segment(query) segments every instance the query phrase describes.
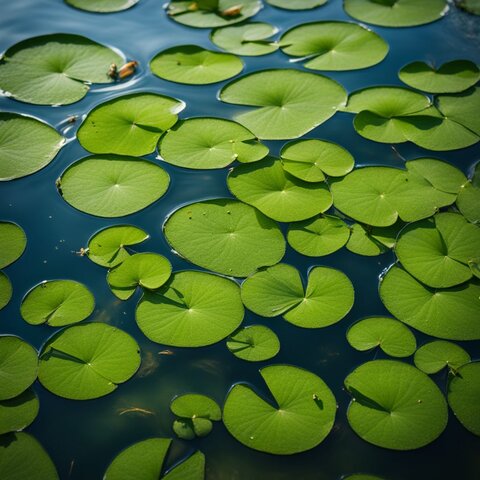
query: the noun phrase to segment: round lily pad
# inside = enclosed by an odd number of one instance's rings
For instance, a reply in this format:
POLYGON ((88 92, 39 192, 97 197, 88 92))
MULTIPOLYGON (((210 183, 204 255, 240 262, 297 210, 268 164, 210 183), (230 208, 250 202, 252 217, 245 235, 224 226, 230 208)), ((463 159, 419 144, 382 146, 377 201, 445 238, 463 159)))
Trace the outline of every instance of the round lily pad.
POLYGON ((86 400, 101 397, 114 391, 118 385, 125 382, 132 377, 140 366, 140 353, 139 346, 133 338, 121 330, 103 323, 89 323, 69 327, 60 331, 48 340, 41 350, 38 376, 39 380, 46 389, 59 396, 70 399, 79 400, 86 400))
POLYGON ((38 361, 37 353, 35 349, 23 340, 15 336, 2 335, 0 338, 0 374, 2 381, 0 384, 0 400, 8 400, 18 396, 22 393, 34 382, 37 377, 38 361))
POLYGON ((18 396, 8 400, 0 401, 0 435, 11 432, 19 431, 22 430, 31 424, 37 416, 39 409, 39 402, 35 393, 32 389, 28 389, 18 396))
POLYGON ((227 84, 220 92, 219 96, 222 101, 233 104, 255 107, 249 111, 237 115, 235 119, 252 131, 259 139, 285 139, 298 138, 326 121, 334 115, 336 111, 346 103, 346 93, 343 87, 332 79, 315 74, 292 69, 279 69, 262 71, 249 74, 227 84))
POLYGON ((27 239, 24 231, 20 226, 12 222, 0 221, 0 268, 4 268, 17 260, 23 253, 26 247, 27 239))
POLYGON ((284 33, 279 42, 283 52, 290 56, 297 57, 294 61, 302 61, 305 68, 316 70, 339 71, 360 69, 369 67, 379 63, 386 57, 389 49, 388 45, 380 36, 368 29, 355 23, 332 21, 302 24, 284 33))
POLYGON ((27 293, 22 302, 20 310, 23 319, 28 323, 34 325, 46 324, 53 327, 65 326, 79 322, 85 319, 93 312, 95 304, 95 298, 86 286, 78 282, 71 280, 52 280, 42 282, 27 293))
POLYGON ((359 321, 352 325, 347 332, 347 339, 350 345, 357 350, 362 351, 368 351, 378 346, 388 355, 395 357, 406 357, 412 355, 416 349, 416 341, 415 337, 409 329, 402 323, 397 320, 386 317, 370 317, 359 321))
POLYGON ((87 150, 93 153, 100 154, 109 153, 123 155, 140 156, 152 153, 155 149, 160 136, 177 122, 177 114, 185 108, 185 104, 173 98, 152 93, 135 93, 118 97, 101 104, 90 111, 79 129, 77 134, 80 144, 87 150))
POLYGON ((436 373, 446 367, 455 372, 463 365, 471 361, 470 355, 460 346, 451 342, 440 340, 436 340, 423 345, 415 352, 414 361, 416 366, 425 373, 430 374, 436 373))
POLYGON ((448 340, 480 340, 480 324, 478 320, 478 314, 480 307, 480 281, 475 279, 450 289, 433 289, 422 284, 404 270, 394 265, 383 278, 380 284, 380 296, 387 309, 397 318, 408 325, 426 334, 448 340))
POLYGON ((472 362, 460 367, 454 375, 450 377, 448 385, 448 402, 454 413, 464 427, 475 435, 480 436, 480 417, 478 414, 478 406, 480 402, 480 362, 472 362))
POLYGON ((307 287, 305 292, 298 270, 288 264, 280 264, 261 270, 245 280, 242 285, 242 299, 246 307, 255 313, 267 317, 273 317, 281 315, 289 322, 297 326, 305 328, 320 328, 328 326, 337 322, 344 318, 353 306, 354 298, 354 290, 352 284, 346 275, 338 270, 326 267, 315 267, 310 270, 307 287))
POLYGON ((65 0, 66 3, 78 9, 90 12, 101 13, 111 13, 126 10, 134 6, 140 0, 65 0))
POLYGON ((350 229, 340 218, 329 215, 319 215, 321 216, 299 222, 291 223, 289 226, 287 237, 288 242, 293 249, 304 255, 312 257, 316 257, 328 255, 342 248, 347 242, 350 236, 350 229))
POLYGON ((157 76, 163 79, 175 82, 196 85, 201 85, 215 83, 231 78, 240 73, 243 69, 243 62, 236 56, 232 54, 215 52, 195 45, 183 45, 173 47, 160 52, 151 60, 150 67, 153 73, 157 76))
POLYGON ((291 175, 285 171, 280 160, 269 157, 261 161, 235 167, 228 175, 227 184, 231 192, 240 200, 255 207, 272 219, 283 222, 304 220, 327 210, 332 205, 332 197, 328 188, 324 182, 318 183, 305 182, 291 175))
POLYGON ((375 445, 396 450, 410 450, 419 448, 432 442, 442 433, 447 424, 448 410, 444 396, 434 382, 425 374, 411 365, 393 360, 376 360, 364 364, 354 370, 345 380, 345 387, 353 398, 347 412, 348 421, 353 430, 364 440, 375 445))
POLYGON ((253 449, 279 455, 287 455, 301 452, 311 449, 323 441, 333 427, 336 411, 336 401, 331 391, 321 378, 306 370, 288 365, 275 365, 262 368, 260 372, 273 398, 267 401, 256 393, 249 385, 235 384, 229 392, 224 405, 224 423, 228 431, 240 442, 253 449))
POLYGON ((236 283, 226 278, 207 273, 195 271, 184 271, 173 274, 169 281, 161 288, 154 292, 145 291, 144 295, 138 305, 136 312, 136 321, 143 333, 152 341, 167 345, 181 347, 195 347, 213 344, 225 338, 239 326, 244 316, 244 310, 240 296, 240 290, 236 283))
POLYGON ((57 186, 63 197, 70 205, 83 212, 102 217, 118 217, 134 213, 150 205, 164 195, 168 188, 170 175, 154 163, 133 157, 110 155, 96 155, 83 158, 66 169, 57 183, 57 186))
POLYGON ((250 22, 245 24, 228 27, 218 28, 212 31, 211 36, 211 41, 220 48, 236 55, 249 56, 258 56, 272 53, 278 49, 278 43, 270 39, 278 32, 278 28, 267 23, 257 22, 250 22))
POLYGON ((12 285, 8 277, 5 273, 0 271, 0 310, 6 306, 9 302, 12 296, 13 290, 12 285))
POLYGON ((164 232, 167 240, 175 251, 193 263, 210 270, 232 276, 245 277, 260 267, 277 264, 285 253, 286 242, 277 224, 252 207, 230 199, 215 199, 188 205, 179 209, 168 219, 164 226, 164 232))
POLYGON ((246 128, 235 122, 218 118, 193 118, 180 122, 162 137, 159 144, 159 154, 165 162, 182 167, 193 169, 213 169, 225 167, 236 160, 243 163, 255 162, 265 157, 269 150, 246 128))
POLYGON ((356 223, 351 226, 350 238, 346 244, 346 248, 353 253, 365 256, 375 256, 383 254, 393 248, 395 244, 398 232, 405 223, 399 221, 395 224, 389 227, 373 227, 368 225, 364 225, 356 223))
POLYGON ((449 9, 446 0, 344 0, 344 7, 347 14, 356 19, 364 22, 387 27, 410 27, 430 23, 443 17, 449 9))
POLYGON ((284 9, 291 10, 307 10, 316 8, 325 4, 328 0, 266 0, 267 3, 273 6, 284 9))
POLYGON ((280 342, 276 334, 270 328, 260 325, 251 325, 238 330, 228 337, 227 342, 227 347, 231 353, 242 360, 251 361, 261 361, 268 360, 276 356, 280 349, 280 342))
POLYGON ((13 98, 24 102, 43 105, 62 105, 77 102, 87 94, 90 83, 108 83, 113 81, 108 74, 111 64, 122 64, 124 60, 121 56, 109 48, 82 36, 69 34, 51 34, 32 38, 22 41, 7 49, 0 61, 0 88, 13 98))

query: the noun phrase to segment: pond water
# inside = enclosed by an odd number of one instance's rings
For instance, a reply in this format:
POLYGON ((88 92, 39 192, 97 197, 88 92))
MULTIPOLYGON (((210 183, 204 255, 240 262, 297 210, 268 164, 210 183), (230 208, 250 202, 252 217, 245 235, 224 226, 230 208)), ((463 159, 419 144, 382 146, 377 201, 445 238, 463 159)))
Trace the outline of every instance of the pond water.
MULTIPOLYGON (((228 170, 191 171, 162 164, 172 177, 168 194, 143 211, 120 219, 102 219, 78 212, 60 198, 54 183, 68 165, 88 154, 74 138, 79 122, 65 131, 70 141, 48 167, 33 175, 1 184, 0 218, 19 223, 29 238, 25 254, 6 270, 14 286, 14 297, 1 313, 0 332, 19 335, 38 349, 53 332, 53 328, 27 325, 20 317, 19 307, 25 292, 44 279, 68 278, 85 283, 96 296, 96 309, 90 320, 110 323, 132 334, 142 348, 142 367, 135 377, 104 398, 81 402, 62 399, 46 391, 37 381, 34 387, 41 401, 40 415, 27 431, 33 434, 49 452, 63 480, 100 479, 113 457, 126 446, 149 437, 173 437, 169 404, 175 394, 194 392, 210 395, 222 405, 229 386, 238 381, 249 382, 261 391, 264 387, 257 369, 268 364, 286 363, 303 367, 319 375, 331 387, 339 406, 334 429, 323 443, 306 453, 283 457, 260 453, 240 445, 219 422, 208 437, 188 442, 175 439, 169 456, 173 463, 198 448, 206 455, 208 480, 228 479, 271 480, 294 478, 305 480, 334 480, 345 474, 360 472, 376 474, 392 480, 441 479, 472 479, 480 476, 480 439, 467 432, 451 414, 446 431, 431 445, 411 452, 397 452, 376 447, 361 440, 349 427, 345 413, 351 396, 343 389, 343 381, 351 370, 369 359, 385 357, 380 353, 360 353, 349 347, 344 334, 353 322, 365 316, 388 314, 378 295, 378 276, 396 260, 392 252, 376 257, 361 257, 344 249, 326 257, 312 259, 299 255, 289 247, 284 261, 296 266, 305 278, 312 265, 329 265, 344 271, 354 283, 356 298, 353 310, 339 323, 325 329, 311 330, 299 329, 279 318, 265 319, 248 312, 244 324, 264 324, 273 328, 281 340, 281 351, 273 361, 251 364, 233 357, 222 342, 209 347, 189 349, 167 347, 148 341, 135 324, 134 313, 139 294, 125 303, 112 295, 105 280, 105 269, 76 254, 93 233, 106 226, 122 223, 137 225, 148 232, 151 238, 136 250, 160 252, 171 260, 174 270, 198 268, 172 253, 161 232, 165 217, 184 204, 210 198, 230 196, 225 181, 228 170), (150 411, 154 414, 121 413, 132 406, 150 411), (168 348, 173 354, 159 354, 168 348)), ((84 116, 96 105, 125 92, 151 91, 173 96, 187 102, 181 117, 208 116, 231 118, 240 109, 217 101, 217 93, 224 83, 207 86, 185 86, 161 80, 148 71, 148 61, 159 51, 174 45, 191 44, 212 48, 208 30, 191 29, 170 21, 163 10, 161 0, 141 0, 132 10, 108 15, 96 15, 72 9, 60 0, 22 0, 2 3, 0 19, 0 51, 25 38, 56 32, 81 34, 121 50, 128 58, 140 62, 140 72, 130 81, 112 86, 95 86, 83 100, 72 105, 55 108, 29 105, 0 97, 0 110, 31 114, 63 129, 65 119, 72 115, 84 116)), ((350 92, 371 85, 401 85, 396 74, 401 67, 415 60, 441 63, 459 58, 480 62, 480 19, 454 9, 441 21, 415 28, 395 29, 372 27, 390 44, 390 53, 383 62, 369 69, 328 73, 350 92)), ((451 162, 467 173, 480 158, 480 145, 457 151, 433 154, 410 143, 397 146, 397 154, 390 146, 369 141, 354 132, 351 114, 339 113, 306 136, 340 143, 354 155, 357 165, 403 165, 403 159, 431 156, 451 162)), ((351 20, 343 11, 341 0, 332 0, 324 7, 308 12, 289 12, 266 6, 254 19, 273 23, 283 32, 295 25, 314 20, 351 20)), ((280 52, 263 57, 244 57, 245 73, 268 68, 302 68, 280 52)), ((479 342, 459 342, 475 359, 479 359, 479 342)), ((433 377, 444 392, 446 383, 445 371, 433 377)), ((285 142, 266 142, 275 156, 285 142)), ((427 336, 415 332, 419 344, 425 343, 427 336)))

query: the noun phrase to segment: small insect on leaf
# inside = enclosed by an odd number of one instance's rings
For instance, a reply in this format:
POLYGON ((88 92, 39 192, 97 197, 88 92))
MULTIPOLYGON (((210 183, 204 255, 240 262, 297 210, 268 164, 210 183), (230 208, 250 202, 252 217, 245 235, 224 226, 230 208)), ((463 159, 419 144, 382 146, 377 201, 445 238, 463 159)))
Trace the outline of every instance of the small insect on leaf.
POLYGON ((107 74, 110 78, 115 79, 117 78, 117 73, 118 75, 117 69, 117 65, 114 63, 113 62, 110 66, 108 71, 107 74))
POLYGON ((134 74, 138 65, 138 61, 130 61, 123 65, 118 71, 118 79, 122 80, 134 74))
POLYGON ((226 9, 222 11, 221 12, 221 16, 224 17, 228 18, 235 17, 240 15, 243 8, 243 4, 238 4, 240 5, 235 5, 226 9))

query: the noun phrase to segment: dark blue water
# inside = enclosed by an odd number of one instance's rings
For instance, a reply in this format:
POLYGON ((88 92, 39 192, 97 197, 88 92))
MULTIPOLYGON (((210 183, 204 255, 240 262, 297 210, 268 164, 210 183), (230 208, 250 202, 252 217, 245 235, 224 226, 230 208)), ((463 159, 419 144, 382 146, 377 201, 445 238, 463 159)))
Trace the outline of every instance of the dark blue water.
MULTIPOLYGON (((271 456, 248 449, 231 437, 220 423, 207 438, 189 442, 174 440, 169 461, 174 462, 198 448, 207 456, 207 480, 271 480, 275 479, 334 480, 347 473, 366 472, 394 480, 449 479, 468 480, 480 477, 480 439, 468 433, 451 414, 446 431, 433 444, 412 452, 396 452, 375 447, 358 438, 350 428, 345 416, 350 397, 342 388, 344 378, 355 366, 383 354, 356 352, 346 344, 345 333, 351 323, 365 316, 386 314, 377 292, 379 274, 395 260, 392 252, 373 258, 357 256, 344 249, 327 257, 312 260, 289 249, 284 261, 297 266, 305 278, 312 265, 329 265, 343 270, 355 284, 356 304, 348 316, 335 326, 312 331, 297 328, 280 319, 264 319, 247 312, 245 324, 261 323, 272 327, 281 339, 281 352, 272 362, 249 364, 233 357, 222 342, 210 347, 191 349, 170 349, 174 355, 159 355, 167 347, 149 342, 137 328, 133 315, 139 295, 125 303, 115 298, 106 285, 104 269, 75 254, 97 230, 112 224, 130 223, 146 229, 152 237, 137 250, 158 252, 170 258, 175 270, 197 268, 172 254, 161 232, 165 217, 181 205, 209 198, 229 196, 225 182, 227 169, 215 171, 191 171, 165 165, 173 180, 166 196, 142 212, 120 219, 101 219, 78 212, 63 201, 56 191, 55 180, 71 163, 88 154, 74 138, 78 124, 66 133, 71 139, 51 165, 32 176, 1 184, 0 218, 17 222, 25 229, 28 239, 27 250, 20 260, 5 270, 14 285, 14 298, 1 313, 0 333, 18 334, 38 348, 55 331, 49 327, 27 325, 21 318, 18 310, 24 293, 43 279, 70 278, 84 283, 96 294, 96 309, 90 320, 110 323, 132 334, 141 345, 143 364, 138 374, 112 394, 97 400, 80 402, 61 399, 34 384, 41 401, 40 414, 28 431, 38 438, 51 455, 62 479, 99 480, 113 457, 130 444, 152 436, 173 437, 169 404, 173 395, 191 391, 207 394, 222 403, 231 384, 246 380, 261 390, 265 389, 257 369, 269 363, 288 363, 301 366, 321 376, 334 391, 339 407, 334 429, 323 443, 311 451, 288 457, 271 456), (119 414, 129 406, 150 410, 154 415, 119 414)), ((141 0, 135 8, 118 14, 96 15, 72 9, 59 0, 17 0, 0 4, 0 51, 27 37, 58 32, 81 34, 117 48, 142 65, 139 73, 131 81, 108 88, 95 86, 83 100, 73 105, 54 108, 29 105, 0 97, 0 110, 31 114, 58 126, 70 115, 84 116, 96 105, 124 92, 151 91, 183 99, 188 106, 180 117, 211 116, 230 118, 241 109, 215 100, 222 83, 211 86, 183 86, 158 79, 148 71, 148 62, 158 51, 177 44, 196 44, 211 48, 208 30, 191 29, 169 21, 163 12, 161 0, 141 0)), ((351 91, 367 86, 400 84, 396 72, 405 64, 415 60, 442 62, 462 58, 480 63, 480 19, 453 9, 445 19, 430 25, 405 29, 372 28, 389 42, 391 50, 386 60, 373 68, 352 72, 328 73, 351 91)), ((389 146, 365 140, 354 132, 351 115, 341 113, 306 136, 339 142, 355 156, 357 165, 402 165, 403 161, 389 146)), ((318 20, 348 20, 339 0, 332 0, 326 6, 311 12, 287 12, 267 6, 254 20, 271 22, 284 31, 303 22, 318 20)), ((449 161, 466 172, 480 159, 480 145, 449 153, 432 153, 407 143, 396 148, 405 159, 432 156, 449 161)), ((300 67, 280 52, 263 57, 245 58, 245 73, 265 68, 300 67)), ((462 344, 478 360, 478 342, 462 344)), ((434 378, 445 391, 446 374, 442 372, 434 378)), ((275 155, 285 142, 267 142, 275 155)), ((418 343, 424 343, 428 337, 416 333, 418 343)))

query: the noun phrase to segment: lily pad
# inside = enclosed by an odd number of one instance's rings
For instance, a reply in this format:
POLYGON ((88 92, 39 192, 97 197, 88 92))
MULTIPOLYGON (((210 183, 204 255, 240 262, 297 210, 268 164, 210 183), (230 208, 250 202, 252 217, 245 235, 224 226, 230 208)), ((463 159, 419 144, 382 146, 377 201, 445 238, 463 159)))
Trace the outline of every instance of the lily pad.
POLYGON ((66 3, 78 9, 90 12, 101 13, 111 13, 126 10, 134 6, 140 0, 65 0, 66 3))
POLYGON ((344 8, 347 14, 356 19, 364 22, 387 27, 408 27, 426 24, 437 20, 443 17, 449 9, 446 0, 424 0, 420 1, 416 0, 344 0, 344 8))
POLYGON ((227 347, 232 354, 241 359, 252 362, 268 360, 276 356, 280 349, 280 342, 276 334, 270 328, 260 325, 252 325, 239 329, 227 338, 227 347))
POLYGON ((185 168, 196 169, 213 169, 226 167, 235 160, 244 163, 254 162, 263 159, 268 153, 268 148, 258 141, 250 131, 241 125, 235 122, 218 118, 193 118, 180 122, 162 137, 159 144, 159 154, 165 162, 185 168))
POLYGON ((121 64, 124 60, 121 56, 109 48, 82 36, 69 34, 53 34, 31 38, 20 42, 6 50, 0 61, 0 87, 7 95, 24 102, 42 105, 62 105, 74 103, 82 99, 88 93, 90 83, 108 83, 114 80, 108 76, 109 69, 112 63, 121 64))
POLYGON ((252 207, 230 199, 215 199, 188 205, 179 209, 170 216, 164 226, 164 232, 167 240, 176 252, 191 262, 209 270, 233 276, 245 277, 260 267, 277 264, 285 254, 286 242, 277 224, 252 207))
POLYGON ((409 329, 402 323, 397 320, 386 317, 370 317, 359 321, 352 325, 347 332, 347 339, 350 345, 357 350, 362 351, 367 351, 379 347, 388 355, 395 357, 407 357, 413 354, 416 349, 416 341, 415 337, 409 329))
POLYGON ((140 351, 137 343, 131 336, 119 329, 102 323, 87 323, 66 328, 60 331, 48 340, 41 350, 38 377, 43 386, 52 393, 65 398, 77 400, 86 400, 101 397, 114 391, 118 385, 125 382, 132 377, 140 366, 140 351))
POLYGON ((151 162, 128 156, 104 155, 96 155, 83 158, 68 167, 57 182, 57 186, 63 197, 69 204, 80 211, 101 217, 119 217, 134 213, 145 208, 163 196, 168 189, 169 181, 169 175, 159 166, 151 162))
POLYGON ((332 204, 332 197, 326 183, 311 183, 300 180, 285 171, 280 160, 269 157, 261 161, 250 164, 237 166, 228 175, 227 184, 231 192, 240 200, 257 208, 264 214, 277 221, 286 222, 304 220, 329 209, 332 204))
POLYGON ((0 385, 0 400, 8 400, 18 396, 22 393, 34 382, 37 377, 38 359, 36 350, 26 342, 16 336, 2 335, 0 338, 0 375, 2 378, 0 385))
POLYGON ((19 258, 20 258, 24 251, 26 246, 27 240, 25 233, 20 226, 12 222, 0 221, 0 243, 1 247, 0 252, 0 268, 4 268, 14 262, 19 258))
POLYGON ((39 409, 39 402, 35 393, 32 389, 28 389, 18 396, 8 400, 0 401, 0 435, 11 432, 19 431, 22 430, 31 424, 37 416, 39 409))
POLYGON ((103 154, 107 153, 123 155, 140 156, 152 153, 155 149, 160 136, 177 122, 177 114, 185 108, 185 103, 173 98, 152 93, 136 93, 128 95, 120 96, 99 105, 90 111, 78 131, 78 140, 83 147, 90 152, 98 154, 103 154))
POLYGON ((414 361, 416 366, 425 373, 430 374, 434 374, 446 367, 455 373, 461 366, 470 362, 471 360, 470 356, 463 348, 456 344, 449 342, 440 340, 436 340, 423 345, 415 352, 414 361))
POLYGON ((478 314, 480 310, 480 281, 475 279, 458 286, 447 289, 433 289, 422 284, 404 270, 394 265, 380 282, 380 296, 387 309, 397 318, 408 325, 428 335, 449 340, 480 340, 480 324, 478 320, 478 314))
POLYGON ((284 9, 291 10, 307 10, 316 8, 325 4, 328 0, 266 0, 267 3, 273 6, 284 9))
POLYGON ((333 427, 336 411, 336 400, 330 389, 321 378, 306 370, 288 365, 272 365, 259 370, 274 400, 266 401, 249 386, 241 384, 234 385, 227 395, 224 407, 224 423, 228 431, 239 441, 250 448, 264 452, 280 455, 287 455, 302 452, 313 448, 323 441, 333 427))
POLYGON ((389 46, 380 36, 368 29, 355 23, 332 21, 302 24, 288 31, 282 36, 279 42, 283 52, 296 58, 292 61, 302 61, 305 68, 316 70, 338 71, 362 69, 378 64, 385 58, 389 50, 389 46))
POLYGON ((278 28, 267 23, 259 22, 250 22, 243 25, 219 28, 213 30, 210 37, 212 42, 220 48, 236 55, 249 56, 257 56, 269 54, 279 49, 279 44, 270 38, 278 32, 278 28))
POLYGON ((231 54, 212 51, 195 45, 183 45, 173 47, 160 52, 151 60, 150 67, 153 73, 157 76, 163 79, 179 83, 198 85, 210 84, 219 82, 233 77, 241 72, 244 66, 242 61, 236 56, 231 54))
POLYGON ((0 271, 0 310, 6 306, 9 302, 12 296, 13 290, 12 285, 8 277, 5 273, 0 271))
POLYGON ((20 310, 23 319, 28 323, 34 325, 46 324, 53 327, 60 327, 80 322, 88 317, 93 312, 95 304, 95 298, 86 286, 78 282, 71 280, 52 280, 42 282, 27 293, 22 302, 20 310))
POLYGON ((315 74, 292 69, 279 69, 256 72, 246 75, 226 85, 220 92, 220 100, 233 104, 250 106, 255 108, 238 115, 234 118, 252 131, 259 139, 285 139, 298 138, 326 121, 335 114, 338 109, 345 105, 347 97, 344 88, 332 79, 315 74))
POLYGON ((120 264, 110 270, 107 276, 107 281, 113 293, 122 300, 126 300, 132 296, 138 287, 150 290, 154 290, 162 286, 170 277, 172 268, 168 259, 161 255, 154 253, 138 253, 128 257, 120 264))
POLYGON ((399 230, 403 227, 404 223, 399 220, 397 223, 389 227, 374 227, 367 225, 356 223, 351 226, 351 234, 345 247, 350 251, 359 255, 368 256, 375 256, 380 255, 388 251, 394 247, 399 230))
POLYGON ((456 5, 466 11, 474 15, 480 15, 480 0, 460 0, 456 2, 456 5))
POLYGON ((265 317, 274 317, 282 314, 286 321, 303 328, 322 328, 333 324, 344 318, 353 306, 354 298, 354 290, 352 284, 346 275, 338 270, 326 267, 315 267, 310 270, 307 287, 305 292, 298 269, 286 264, 280 264, 261 270, 245 280, 242 285, 242 299, 246 307, 255 313, 265 317))
POLYGON ((241 324, 244 316, 244 310, 240 296, 240 290, 236 283, 226 278, 207 273, 195 271, 176 272, 163 287, 154 292, 145 292, 137 307, 136 316, 137 324, 145 335, 152 341, 166 345, 181 347, 195 347, 204 346, 216 343, 229 335, 241 324))
POLYGON ((480 223, 480 188, 477 188, 470 182, 464 185, 457 198, 456 204, 460 212, 466 218, 473 223, 480 223))
POLYGON ((410 450, 420 448, 434 441, 445 429, 448 417, 448 410, 443 394, 432 380, 425 374, 411 365, 393 360, 376 360, 364 364, 354 370, 345 380, 345 386, 353 398, 346 413, 351 427, 363 440, 381 447, 397 450, 410 450))

